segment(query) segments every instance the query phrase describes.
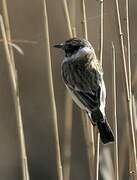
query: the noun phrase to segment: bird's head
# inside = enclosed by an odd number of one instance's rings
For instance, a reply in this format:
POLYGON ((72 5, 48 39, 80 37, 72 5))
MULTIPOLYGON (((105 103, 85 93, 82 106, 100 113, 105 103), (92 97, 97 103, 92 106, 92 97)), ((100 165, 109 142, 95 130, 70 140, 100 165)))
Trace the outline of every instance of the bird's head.
POLYGON ((88 43, 90 42, 84 39, 74 38, 70 38, 72 39, 67 40, 63 43, 55 45, 54 46, 55 48, 59 48, 64 50, 65 52, 65 56, 67 57, 71 57, 73 55, 79 54, 79 55, 83 53, 83 54, 85 53, 89 53, 89 54, 94 52, 94 50, 90 43, 88 43))

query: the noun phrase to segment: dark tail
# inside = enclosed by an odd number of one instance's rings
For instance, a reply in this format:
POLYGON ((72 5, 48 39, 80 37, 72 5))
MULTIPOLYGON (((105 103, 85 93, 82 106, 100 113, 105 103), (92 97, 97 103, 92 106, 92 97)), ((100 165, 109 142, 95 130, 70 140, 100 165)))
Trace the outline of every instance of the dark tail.
POLYGON ((105 121, 100 122, 102 121, 98 122, 97 121, 97 126, 99 130, 100 134, 100 137, 103 143, 105 144, 111 142, 115 141, 114 140, 114 136, 112 131, 107 121, 108 120, 103 120, 105 121))
POLYGON ((96 109, 91 115, 94 121, 95 121, 99 131, 100 135, 100 137, 103 143, 105 144, 111 142, 115 141, 114 140, 114 136, 112 131, 106 119, 105 120, 100 110, 98 109, 96 109))

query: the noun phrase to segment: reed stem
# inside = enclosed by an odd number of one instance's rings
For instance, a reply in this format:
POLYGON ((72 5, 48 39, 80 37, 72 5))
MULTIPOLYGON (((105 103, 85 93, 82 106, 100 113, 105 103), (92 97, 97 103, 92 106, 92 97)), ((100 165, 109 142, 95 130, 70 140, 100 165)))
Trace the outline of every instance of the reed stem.
POLYGON ((100 145, 100 135, 98 131, 96 129, 97 133, 96 146, 95 159, 95 180, 99 180, 99 159, 100 145))
POLYGON ((131 59, 130 44, 130 33, 129 29, 130 31, 129 26, 129 0, 126 0, 126 15, 127 25, 126 23, 127 27, 126 26, 127 30, 127 50, 128 64, 128 74, 129 88, 129 93, 130 99, 132 95, 131 88, 131 59))
POLYGON ((49 38, 49 34, 48 19, 47 11, 46 2, 47 1, 43 0, 43 6, 44 22, 45 34, 45 38, 46 54, 46 59, 47 67, 49 82, 49 90, 50 96, 49 94, 51 105, 51 109, 52 113, 51 113, 53 117, 53 128, 55 141, 56 153, 57 167, 57 171, 59 180, 63 180, 63 174, 62 170, 61 155, 60 149, 59 136, 58 128, 57 117, 57 113, 55 99, 53 83, 52 69, 51 62, 50 44, 49 38))
POLYGON ((3 40, 4 44, 4 47, 6 55, 6 59, 9 72, 11 85, 12 89, 13 98, 15 107, 15 111, 16 115, 17 125, 19 137, 20 148, 21 154, 22 172, 23 180, 29 180, 29 176, 28 163, 26 151, 25 142, 23 126, 22 119, 21 110, 19 94, 19 90, 18 85, 16 79, 15 68, 12 61, 10 51, 8 46, 8 42, 6 34, 6 31, 4 25, 3 19, 1 15, 0 16, 0 25, 2 33, 3 40))
POLYGON ((70 167, 71 161, 70 163, 71 155, 71 143, 72 127, 72 115, 73 117, 72 112, 73 114, 72 110, 73 106, 72 100, 69 94, 67 93, 69 92, 66 92, 66 96, 65 111, 65 124, 64 139, 64 161, 63 166, 64 180, 70 180, 70 167))
POLYGON ((67 28, 68 32, 70 38, 74 37, 73 36, 72 28, 70 18, 68 7, 67 1, 66 0, 62 0, 63 3, 63 7, 66 20, 67 24, 67 28))
POLYGON ((104 33, 104 0, 100 0, 100 44, 99 42, 100 47, 99 50, 100 48, 99 53, 99 59, 102 66, 103 56, 103 47, 104 37, 103 39, 104 33))
MULTIPOLYGON (((137 144, 137 120, 136 122, 137 118, 137 111, 136 104, 135 97, 136 96, 132 95, 132 105, 133 109, 132 107, 133 112, 133 116, 134 124, 135 134, 136 142, 137 144)), ((136 148, 137 148, 137 147, 136 146, 136 148)))
MULTIPOLYGON (((100 46, 99 51, 99 58, 101 66, 102 66, 103 60, 103 44, 104 38, 103 40, 104 32, 104 0, 100 0, 99 3, 100 1, 100 37, 99 48, 100 46)), ((99 157, 100 141, 100 135, 98 131, 97 132, 97 138, 96 153, 96 168, 95 175, 96 173, 95 179, 98 180, 99 178, 99 157)))
MULTIPOLYGON (((70 167, 71 161, 70 163, 71 155, 71 144, 72 126, 72 121, 73 117, 72 112, 73 104, 72 99, 69 94, 67 90, 66 92, 66 96, 65 111, 65 126, 64 143, 64 165, 63 169, 64 175, 64 180, 70 180, 70 167)), ((66 22, 68 33, 69 38, 75 37, 76 35, 75 21, 75 17, 70 16, 68 5, 67 1, 66 0, 62 0, 63 4, 63 8, 65 16, 66 22), (71 24, 71 20, 73 21, 71 24), (73 28, 72 26, 73 23, 73 28)), ((70 8, 74 8, 72 12, 73 15, 75 15, 74 9, 75 11, 75 4, 74 0, 73 0, 74 6, 70 8)))
MULTIPOLYGON (((7 37, 7 41, 11 43, 12 42, 11 39, 11 32, 9 19, 8 10, 7 4, 7 0, 2 0, 2 4, 3 16, 5 24, 6 35, 7 37)), ((14 58, 14 54, 13 50, 11 46, 9 46, 9 49, 11 57, 11 62, 12 62, 15 73, 16 73, 16 70, 14 58)))
MULTIPOLYGON (((129 83, 130 77, 128 79, 128 76, 126 62, 125 54, 124 45, 123 33, 122 32, 120 16, 119 5, 118 0, 115 0, 117 14, 118 24, 120 38, 120 42, 122 55, 122 61, 123 65, 124 75, 125 81, 124 79, 126 91, 127 103, 129 118, 129 128, 131 143, 128 144, 132 144, 133 148, 133 155, 134 169, 136 176, 137 174, 137 159, 136 148, 135 135, 133 122, 132 105, 132 99, 130 91, 131 87, 128 86, 131 86, 131 83, 129 83)), ((130 147, 129 148, 132 152, 132 148, 130 147)), ((128 57, 130 54, 130 52, 128 52, 128 57)), ((128 58, 128 60, 130 64, 130 60, 128 58)), ((129 48, 130 48, 129 44, 128 47, 129 48)))
POLYGON ((82 9, 83 21, 82 20, 83 26, 83 32, 84 38, 88 40, 88 36, 87 23, 86 10, 85 4, 85 0, 81 0, 82 2, 81 1, 82 5, 82 9))
MULTIPOLYGON (((82 111, 82 117, 84 132, 85 139, 87 148, 88 160, 90 176, 90 179, 94 179, 94 161, 95 153, 94 136, 93 127, 90 122, 88 117, 86 113, 85 116, 82 111)), ((88 33, 87 22, 86 7, 85 0, 81 0, 82 12, 82 16, 83 18, 82 22, 83 36, 87 41, 88 39, 88 33)))
POLYGON ((114 114, 114 129, 115 135, 114 150, 114 156, 115 172, 115 176, 116 180, 119 180, 119 164, 118 160, 119 162, 118 155, 118 137, 117 128, 118 130, 117 123, 117 105, 116 90, 116 67, 115 52, 115 48, 113 43, 112 42, 112 47, 113 63, 113 98, 114 102, 113 100, 114 114))

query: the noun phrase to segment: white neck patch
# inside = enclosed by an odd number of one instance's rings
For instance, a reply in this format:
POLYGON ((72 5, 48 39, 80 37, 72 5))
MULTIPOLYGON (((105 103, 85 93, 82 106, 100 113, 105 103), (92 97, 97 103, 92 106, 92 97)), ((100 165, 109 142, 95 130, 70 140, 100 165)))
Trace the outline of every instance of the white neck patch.
POLYGON ((76 52, 78 53, 75 53, 68 57, 65 57, 63 61, 69 61, 76 60, 76 59, 84 57, 85 55, 89 55, 93 53, 94 51, 94 49, 92 49, 89 47, 85 47, 80 49, 76 52))

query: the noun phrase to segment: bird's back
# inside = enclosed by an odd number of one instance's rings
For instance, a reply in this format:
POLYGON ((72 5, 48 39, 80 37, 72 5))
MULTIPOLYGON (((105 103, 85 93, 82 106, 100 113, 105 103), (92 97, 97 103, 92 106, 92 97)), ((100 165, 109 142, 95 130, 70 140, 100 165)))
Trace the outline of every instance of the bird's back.
POLYGON ((72 86, 73 90, 75 88, 88 92, 92 91, 96 91, 98 89, 101 79, 101 73, 96 69, 95 68, 92 64, 87 57, 85 57, 81 59, 73 60, 63 61, 62 66, 62 76, 64 81, 66 85, 71 86, 72 86))

